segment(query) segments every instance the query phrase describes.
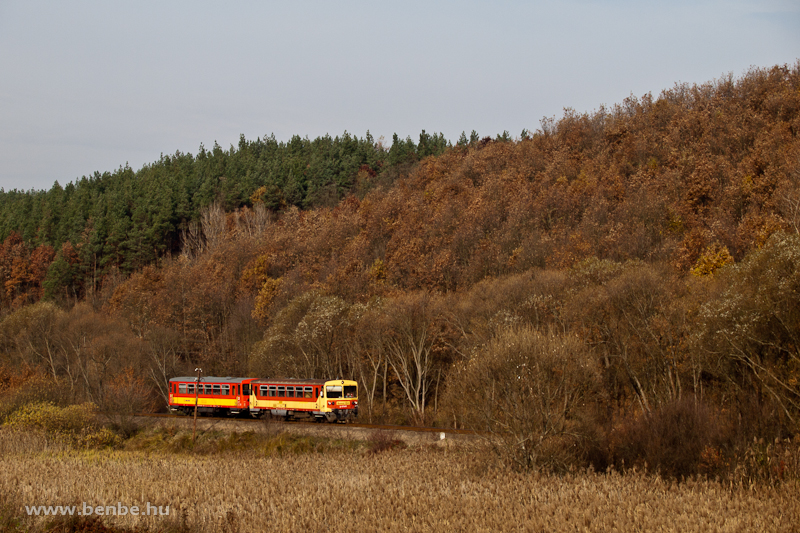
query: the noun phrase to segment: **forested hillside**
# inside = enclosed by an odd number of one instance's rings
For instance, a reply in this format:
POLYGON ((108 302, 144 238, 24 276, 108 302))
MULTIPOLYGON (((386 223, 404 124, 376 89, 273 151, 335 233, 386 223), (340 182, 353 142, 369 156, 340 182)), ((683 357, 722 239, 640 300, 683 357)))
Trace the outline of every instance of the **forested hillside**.
POLYGON ((404 140, 394 137, 391 147, 384 147, 382 140, 376 143, 369 133, 362 140, 345 132, 341 137, 321 137, 312 141, 295 136, 287 143, 277 142, 273 136, 249 141, 241 137, 238 147, 224 150, 216 144, 210 152, 201 147, 198 155, 176 153, 135 171, 126 166, 114 171, 82 178, 62 188, 57 182, 49 191, 0 191, 0 236, 12 256, 37 252, 30 260, 38 270, 29 273, 28 283, 17 278, 26 276, 12 273, 3 278, 10 300, 4 303, 31 301, 41 296, 41 288, 51 296, 66 295, 81 298, 88 287, 95 288, 103 277, 117 271, 127 274, 181 250, 180 234, 199 219, 201 209, 215 203, 230 211, 258 203, 273 211, 295 206, 305 209, 332 206, 349 194, 365 194, 368 180, 380 174, 389 180, 419 159, 442 153, 449 145, 442 135, 430 135, 422 131, 417 145, 409 138, 404 140), (41 272, 55 259, 56 264, 49 274, 41 272), (27 250, 16 250, 21 238, 27 250), (29 290, 33 291, 30 298, 19 298, 29 290))
POLYGON ((754 70, 699 86, 682 85, 583 115, 570 110, 518 139, 465 137, 452 146, 440 135, 421 134, 418 143, 396 138, 388 149, 370 137, 240 141, 238 148, 168 156, 138 171, 126 168, 46 191, 0 193, 0 279, 3 283, 0 341, 8 368, 35 367, 62 383, 70 401, 117 399, 120 379, 164 402, 165 379, 202 365, 205 374, 314 377, 347 376, 359 380, 364 418, 479 428, 497 435, 497 451, 519 466, 592 461, 595 466, 649 464, 673 473, 715 472, 734 467, 756 437, 771 442, 798 434, 800 394, 800 65, 754 70))

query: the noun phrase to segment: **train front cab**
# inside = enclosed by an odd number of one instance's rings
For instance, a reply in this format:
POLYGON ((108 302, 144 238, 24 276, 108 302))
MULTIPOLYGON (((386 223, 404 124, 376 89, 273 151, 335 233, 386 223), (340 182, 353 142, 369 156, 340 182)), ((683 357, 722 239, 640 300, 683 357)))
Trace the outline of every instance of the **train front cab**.
POLYGON ((357 382, 349 380, 333 380, 325 382, 322 394, 319 399, 318 404, 320 406, 318 418, 320 415, 330 422, 344 422, 355 420, 358 414, 358 397, 357 382))

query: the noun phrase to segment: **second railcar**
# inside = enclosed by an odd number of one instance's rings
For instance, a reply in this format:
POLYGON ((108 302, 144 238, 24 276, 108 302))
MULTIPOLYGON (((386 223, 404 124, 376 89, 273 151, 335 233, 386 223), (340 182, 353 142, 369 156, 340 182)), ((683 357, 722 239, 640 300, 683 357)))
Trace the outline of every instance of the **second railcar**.
POLYGON ((272 415, 287 418, 313 418, 319 421, 344 422, 355 419, 358 414, 358 390, 356 381, 346 380, 256 379, 251 382, 250 413, 254 416, 272 415))

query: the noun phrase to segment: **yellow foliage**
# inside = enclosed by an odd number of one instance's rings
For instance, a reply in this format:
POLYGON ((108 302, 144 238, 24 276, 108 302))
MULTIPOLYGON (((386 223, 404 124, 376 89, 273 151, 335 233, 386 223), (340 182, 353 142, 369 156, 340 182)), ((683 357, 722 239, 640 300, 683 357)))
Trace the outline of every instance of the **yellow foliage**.
POLYGON ((680 234, 684 232, 685 226, 684 222, 680 215, 674 212, 670 212, 667 224, 667 232, 674 234, 680 234))
POLYGON ((783 223, 782 219, 774 214, 765 216, 762 224, 756 229, 755 234, 754 243, 758 248, 762 248, 773 234, 781 230, 783 223))
POLYGON ((263 196, 266 192, 267 189, 266 186, 261 186, 253 192, 254 193, 250 196, 250 200, 253 205, 259 203, 263 203, 263 196))
POLYGON ((692 274, 699 277, 711 276, 720 268, 726 265, 734 262, 733 258, 726 247, 716 243, 707 247, 698 259, 691 271, 692 274))
POLYGON ((254 308, 252 312, 252 316, 257 319, 262 320, 267 317, 268 311, 275 296, 279 290, 282 284, 282 278, 271 278, 267 277, 264 281, 255 299, 254 308))
POLYGON ((386 279, 387 272, 386 271, 386 267, 384 261, 379 258, 374 261, 371 267, 370 272, 372 277, 376 280, 382 280, 386 279))

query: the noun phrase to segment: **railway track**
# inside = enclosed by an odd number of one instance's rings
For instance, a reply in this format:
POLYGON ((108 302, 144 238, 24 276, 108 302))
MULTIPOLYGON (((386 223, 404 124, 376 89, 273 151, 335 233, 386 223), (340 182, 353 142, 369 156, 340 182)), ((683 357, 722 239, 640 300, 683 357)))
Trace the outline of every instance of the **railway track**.
MULTIPOLYGON (((472 435, 476 434, 475 431, 463 429, 409 426, 395 425, 354 423, 349 423, 332 425, 331 427, 341 427, 360 428, 376 430, 431 433, 442 433, 472 435)), ((197 420, 204 421, 223 421, 253 423, 263 423, 265 419, 258 419, 243 417, 219 417, 199 416, 197 420)), ((165 413, 142 413, 134 416, 138 417, 159 418, 178 420, 188 420, 192 417, 165 413)), ((328 425, 326 424, 297 420, 286 421, 282 420, 272 419, 272 423, 293 426, 299 425, 304 426, 323 427, 328 425)))

